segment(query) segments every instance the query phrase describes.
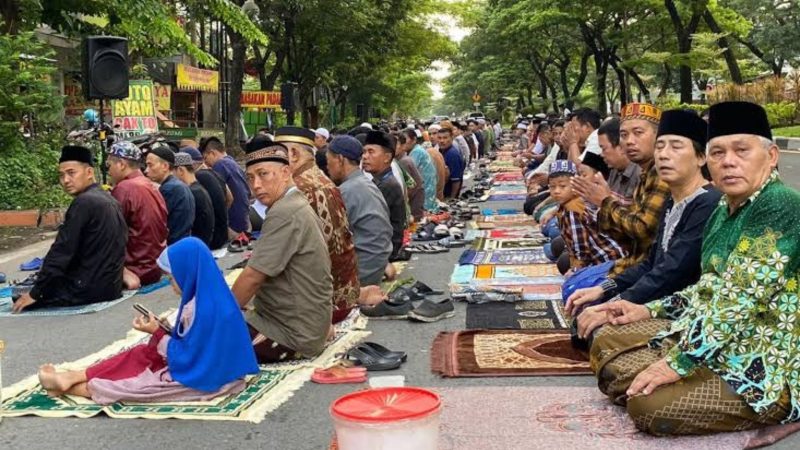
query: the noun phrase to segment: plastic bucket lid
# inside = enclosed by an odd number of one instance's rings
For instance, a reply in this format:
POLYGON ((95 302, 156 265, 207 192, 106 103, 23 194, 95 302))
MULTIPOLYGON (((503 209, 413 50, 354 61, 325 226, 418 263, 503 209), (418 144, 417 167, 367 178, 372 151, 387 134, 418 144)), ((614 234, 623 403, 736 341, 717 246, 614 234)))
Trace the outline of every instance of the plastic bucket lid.
POLYGON ((441 400, 437 394, 420 388, 406 387, 390 387, 366 390, 348 394, 334 401, 331 407, 331 413, 334 417, 352 421, 376 423, 388 423, 402 420, 419 419, 429 415, 440 408, 441 400))

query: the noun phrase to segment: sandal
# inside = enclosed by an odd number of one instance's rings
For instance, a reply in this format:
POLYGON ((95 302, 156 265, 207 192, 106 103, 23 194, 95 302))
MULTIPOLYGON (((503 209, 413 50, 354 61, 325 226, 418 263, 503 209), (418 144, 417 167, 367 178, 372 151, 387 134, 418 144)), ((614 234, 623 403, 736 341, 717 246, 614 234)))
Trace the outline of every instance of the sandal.
POLYGON ((380 354, 386 357, 391 358, 400 358, 403 363, 407 360, 407 356, 405 352, 399 351, 392 351, 385 347, 379 344, 372 342, 365 342, 359 345, 362 346, 366 346, 370 347, 380 354))
POLYGON ((252 249, 250 246, 250 241, 245 233, 241 233, 237 238, 231 241, 228 246, 228 251, 236 253, 242 252, 246 249, 252 249))
POLYGON ((404 287, 400 287, 392 291, 388 296, 388 302, 394 304, 400 304, 412 301, 422 300, 426 298, 424 295, 413 290, 409 288, 404 287))
POLYGON ((36 271, 40 269, 43 263, 43 258, 36 257, 31 260, 20 264, 19 269, 22 271, 36 271))
POLYGON ((368 371, 380 371, 391 370, 399 368, 403 362, 401 358, 392 358, 388 357, 369 346, 360 345, 348 351, 345 355, 345 359, 357 366, 363 367, 368 371))
POLYGON ((357 383, 362 383, 367 380, 366 369, 363 367, 345 367, 342 365, 337 365, 324 369, 316 369, 312 375, 311 380, 316 383, 321 384, 334 384, 357 383))
POLYGON ((408 289, 414 292, 425 296, 432 295, 443 295, 443 291, 435 290, 430 287, 421 281, 417 281, 408 289))

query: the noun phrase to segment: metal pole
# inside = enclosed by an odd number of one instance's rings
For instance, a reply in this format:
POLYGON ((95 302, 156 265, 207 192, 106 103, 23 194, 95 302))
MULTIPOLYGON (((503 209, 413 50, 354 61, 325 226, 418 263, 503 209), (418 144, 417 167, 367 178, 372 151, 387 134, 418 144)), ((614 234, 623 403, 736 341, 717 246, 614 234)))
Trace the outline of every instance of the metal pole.
POLYGON ((104 99, 101 97, 100 102, 99 129, 98 134, 100 142, 101 148, 101 154, 100 159, 101 169, 102 183, 103 185, 107 184, 106 150, 106 132, 104 124, 104 99))

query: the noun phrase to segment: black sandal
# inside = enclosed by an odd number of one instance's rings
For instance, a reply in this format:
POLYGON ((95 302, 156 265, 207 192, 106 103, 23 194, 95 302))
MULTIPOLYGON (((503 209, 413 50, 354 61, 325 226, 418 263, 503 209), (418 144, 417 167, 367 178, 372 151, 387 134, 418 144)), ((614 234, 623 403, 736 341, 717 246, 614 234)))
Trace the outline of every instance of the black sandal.
POLYGON ((386 357, 391 359, 400 358, 403 363, 407 360, 407 356, 405 352, 399 351, 393 351, 379 344, 372 342, 365 342, 356 347, 366 346, 372 348, 376 352, 386 357))
POLYGON ((345 355, 345 359, 355 365, 363 367, 368 371, 383 371, 396 369, 400 367, 403 362, 401 358, 391 358, 384 355, 369 346, 360 345, 348 351, 345 355))
POLYGON ((430 287, 421 281, 418 281, 408 289, 413 292, 420 294, 424 296, 433 295, 443 295, 444 291, 435 290, 430 287))

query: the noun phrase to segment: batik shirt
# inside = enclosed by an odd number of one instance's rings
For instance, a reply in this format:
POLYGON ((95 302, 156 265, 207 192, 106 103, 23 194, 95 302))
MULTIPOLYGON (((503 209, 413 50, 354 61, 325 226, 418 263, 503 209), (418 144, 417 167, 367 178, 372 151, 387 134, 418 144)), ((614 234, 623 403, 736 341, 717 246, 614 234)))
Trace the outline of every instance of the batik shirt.
POLYGON ((705 232, 702 255, 702 276, 697 283, 675 294, 647 305, 653 317, 673 319, 671 329, 655 337, 649 344, 654 348, 661 347, 665 336, 677 336, 679 341, 666 355, 667 364, 681 376, 686 376, 699 366, 705 366, 720 376, 759 414, 764 414, 770 406, 777 402, 785 389, 789 390, 792 410, 784 422, 800 421, 800 313, 798 281, 800 261, 800 194, 783 184, 775 171, 764 186, 731 215, 725 196, 710 218, 705 232))
POLYGON ((334 311, 353 306, 357 303, 360 292, 356 254, 343 199, 338 189, 331 180, 327 178, 312 160, 299 167, 294 176, 295 185, 306 197, 310 205, 322 222, 322 232, 326 242, 331 262, 331 274, 333 278, 333 301, 334 311))
POLYGON ((600 230, 608 233, 627 248, 629 253, 627 257, 617 261, 610 275, 620 275, 624 270, 644 260, 647 255, 656 235, 664 203, 670 192, 668 186, 659 178, 653 163, 643 171, 639 184, 634 191, 632 204, 626 204, 614 195, 610 196, 602 202, 598 216, 600 230))
POLYGON ((417 145, 412 150, 409 155, 416 165, 422 177, 424 189, 424 210, 435 213, 439 210, 436 194, 438 181, 436 168, 430 156, 421 146, 417 145))
POLYGON ((596 219, 592 212, 588 209, 581 198, 577 197, 558 208, 557 217, 560 231, 569 255, 572 268, 581 268, 587 266, 601 264, 605 262, 617 260, 625 256, 625 251, 617 242, 598 229, 596 219))

